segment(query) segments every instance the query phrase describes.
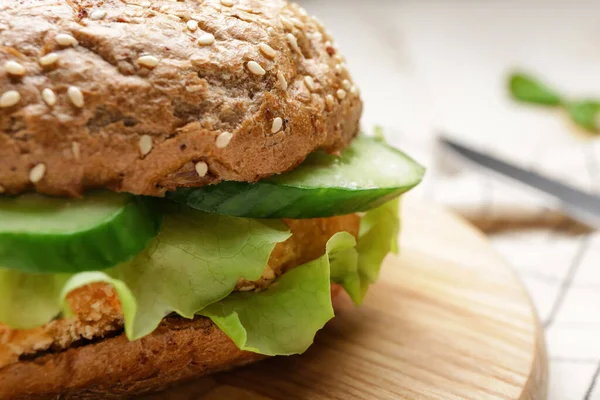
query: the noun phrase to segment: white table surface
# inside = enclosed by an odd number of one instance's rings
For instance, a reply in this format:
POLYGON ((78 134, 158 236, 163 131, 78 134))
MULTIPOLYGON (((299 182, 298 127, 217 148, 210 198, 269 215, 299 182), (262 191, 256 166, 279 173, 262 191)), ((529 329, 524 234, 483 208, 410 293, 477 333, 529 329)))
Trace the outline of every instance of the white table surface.
POLYGON ((494 233, 490 236, 498 249, 513 265, 530 291, 545 327, 551 366, 550 400, 600 399, 600 335, 600 235, 593 233, 580 234, 569 222, 553 219, 546 200, 519 187, 496 181, 452 160, 435 146, 437 133, 444 132, 484 150, 590 191, 600 192, 600 142, 580 136, 561 113, 514 104, 506 94, 506 74, 516 67, 535 72, 571 96, 600 96, 600 1, 446 0, 431 1, 357 0, 303 0, 302 4, 329 27, 346 57, 355 80, 360 86, 366 107, 363 121, 365 125, 378 124, 386 126, 389 140, 408 151, 430 168, 425 184, 413 196, 431 199, 451 207, 494 233), (498 231, 498 220, 515 220, 515 229, 498 231), (529 228, 519 226, 519 219, 534 221, 529 228))

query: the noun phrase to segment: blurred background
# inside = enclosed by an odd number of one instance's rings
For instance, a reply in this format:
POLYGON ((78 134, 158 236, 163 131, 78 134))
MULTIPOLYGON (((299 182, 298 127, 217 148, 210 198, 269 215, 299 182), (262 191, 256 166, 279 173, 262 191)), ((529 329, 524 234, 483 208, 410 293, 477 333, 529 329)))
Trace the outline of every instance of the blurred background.
POLYGON ((300 0, 303 7, 323 21, 337 40, 365 102, 364 125, 367 130, 375 124, 384 126, 388 140, 407 151, 429 168, 426 184, 412 195, 412 200, 440 203, 463 215, 489 235, 497 249, 516 269, 530 292, 545 327, 551 366, 550 400, 600 399, 600 326, 600 235, 564 216, 547 200, 516 185, 499 181, 452 157, 437 145, 437 136, 442 133, 481 150, 591 192, 600 193, 600 137, 575 125, 564 111, 519 103, 512 99, 508 90, 508 77, 512 71, 526 71, 570 98, 600 99, 600 1, 434 0, 409 1, 385 0, 300 0))

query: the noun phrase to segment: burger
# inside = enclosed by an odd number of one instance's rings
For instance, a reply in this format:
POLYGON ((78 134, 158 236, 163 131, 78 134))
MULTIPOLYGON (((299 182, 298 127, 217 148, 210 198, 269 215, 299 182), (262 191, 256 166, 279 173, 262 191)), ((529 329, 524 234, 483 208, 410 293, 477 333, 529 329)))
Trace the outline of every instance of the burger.
POLYGON ((267 358, 302 353, 310 346, 316 333, 334 316, 332 297, 344 291, 359 306, 370 284, 376 281, 383 258, 395 250, 399 227, 398 198, 421 181, 424 169, 406 155, 386 144, 380 132, 359 135, 361 97, 333 40, 322 24, 300 7, 282 0, 44 0, 26 1, 0 0, 0 398, 121 397, 159 390, 178 382, 267 358))

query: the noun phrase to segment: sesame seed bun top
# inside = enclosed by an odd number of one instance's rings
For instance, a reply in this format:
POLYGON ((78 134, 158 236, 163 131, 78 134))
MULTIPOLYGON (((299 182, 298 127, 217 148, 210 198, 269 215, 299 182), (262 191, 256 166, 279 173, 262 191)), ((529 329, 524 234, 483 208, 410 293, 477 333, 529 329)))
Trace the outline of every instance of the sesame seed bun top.
POLYGON ((200 186, 225 180, 253 181, 294 168, 311 152, 320 148, 333 152, 344 148, 357 132, 362 103, 341 56, 323 26, 300 7, 282 0, 228 0, 142 1, 41 0, 34 2, 0 0, 0 193, 16 194, 31 190, 54 195, 79 196, 86 188, 101 188, 150 195, 161 195, 167 190, 185 186, 200 186))

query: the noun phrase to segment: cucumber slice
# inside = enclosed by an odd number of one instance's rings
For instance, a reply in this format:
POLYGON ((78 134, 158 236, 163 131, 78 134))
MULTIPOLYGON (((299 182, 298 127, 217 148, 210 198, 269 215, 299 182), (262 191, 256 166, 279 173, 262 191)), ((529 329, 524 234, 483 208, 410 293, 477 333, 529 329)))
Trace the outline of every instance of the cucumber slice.
POLYGON ((109 192, 94 192, 79 200, 47 197, 33 194, 16 197, 0 197, 0 268, 16 269, 27 272, 44 273, 71 273, 83 271, 96 271, 112 267, 137 255, 158 232, 160 224, 160 214, 155 210, 152 200, 128 195, 109 192))
POLYGON ((203 211, 247 218, 291 218, 295 219, 327 217, 369 210, 389 201, 416 186, 422 179, 425 171, 423 167, 400 151, 387 145, 381 139, 359 135, 340 157, 318 152, 311 154, 303 164, 293 171, 252 184, 244 182, 225 182, 199 188, 183 188, 167 194, 167 198, 203 211))

